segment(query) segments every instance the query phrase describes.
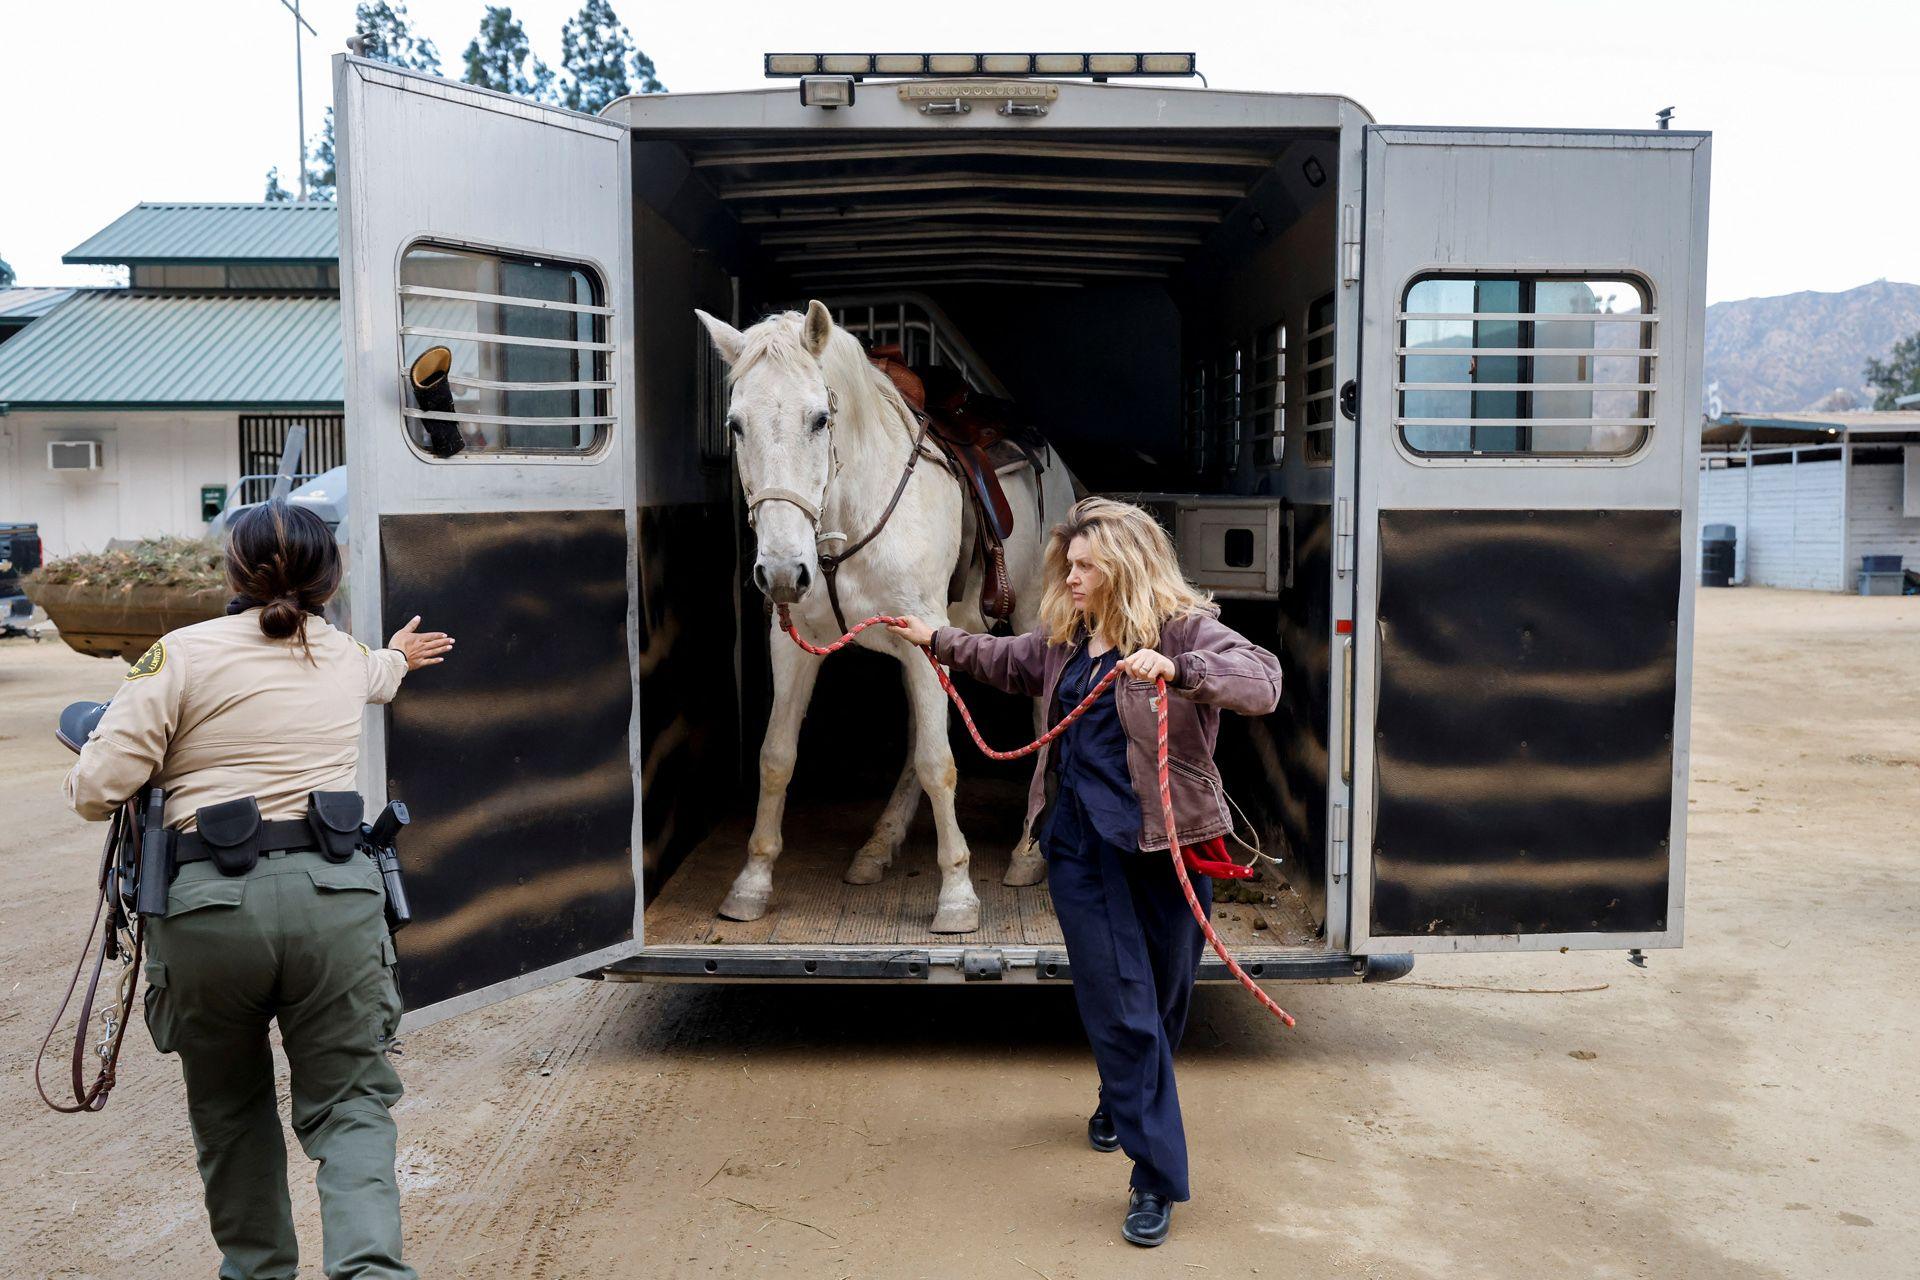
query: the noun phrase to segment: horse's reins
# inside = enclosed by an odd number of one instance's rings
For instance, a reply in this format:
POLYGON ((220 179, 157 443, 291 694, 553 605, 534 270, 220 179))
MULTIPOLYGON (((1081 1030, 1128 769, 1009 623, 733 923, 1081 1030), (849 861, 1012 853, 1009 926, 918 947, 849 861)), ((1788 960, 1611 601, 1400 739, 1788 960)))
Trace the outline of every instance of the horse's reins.
MULTIPOLYGON (((1175 872, 1190 909, 1213 949, 1239 983, 1289 1028, 1296 1020, 1255 984, 1229 953, 1212 926, 1193 889, 1179 846, 1171 796, 1168 737, 1167 686, 1164 678, 1158 678, 1154 702, 1157 720, 1156 750, 1159 797, 1175 872)), ((1009 751, 995 750, 983 739, 962 697, 930 648, 922 648, 940 684, 956 708, 976 746, 990 759, 1007 761, 1028 756, 1055 740, 1114 684, 1121 670, 1116 664, 1071 711, 1034 741, 1009 751)), ((801 636, 786 605, 778 605, 779 624, 800 648, 822 658, 848 646, 861 632, 874 625, 900 625, 903 619, 879 614, 858 623, 824 647, 814 645, 801 636)))
POLYGON ((144 943, 144 921, 128 915, 119 896, 134 828, 131 800, 117 810, 111 822, 103 855, 95 913, 66 992, 34 1060, 34 1080, 41 1099, 54 1111, 69 1114, 102 1110, 115 1084, 118 1058, 131 1019, 144 943), (90 953, 94 962, 80 1008, 71 1055, 72 1104, 57 1102, 49 1095, 42 1079, 42 1063, 78 987, 90 953), (86 1081, 87 1032, 106 961, 112 957, 124 961, 113 1004, 103 1011, 101 1032, 92 1049, 102 1062, 93 1081, 86 1081))

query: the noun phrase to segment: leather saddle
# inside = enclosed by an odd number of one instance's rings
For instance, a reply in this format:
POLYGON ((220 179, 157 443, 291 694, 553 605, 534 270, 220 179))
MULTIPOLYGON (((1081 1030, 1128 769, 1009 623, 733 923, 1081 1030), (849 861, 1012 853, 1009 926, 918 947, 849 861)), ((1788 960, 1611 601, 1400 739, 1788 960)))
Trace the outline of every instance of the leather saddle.
POLYGON ((909 367, 898 345, 873 347, 868 359, 886 375, 914 411, 926 417, 929 436, 969 497, 966 507, 968 535, 963 537, 961 559, 950 582, 949 601, 958 601, 971 565, 982 562, 986 571, 980 601, 983 614, 994 623, 1009 621, 1015 607, 1015 594, 1006 565, 1004 542, 1015 530, 1014 516, 1000 479, 1002 469, 1026 465, 1038 476, 1043 468, 1037 450, 1041 442, 1037 432, 1020 422, 1012 402, 976 393, 953 368, 943 366, 909 367))

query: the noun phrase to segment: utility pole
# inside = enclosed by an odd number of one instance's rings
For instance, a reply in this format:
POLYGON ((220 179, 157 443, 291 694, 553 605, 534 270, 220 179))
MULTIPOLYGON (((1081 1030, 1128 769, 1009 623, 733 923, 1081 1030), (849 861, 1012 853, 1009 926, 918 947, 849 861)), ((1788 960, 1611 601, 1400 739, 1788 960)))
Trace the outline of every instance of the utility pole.
POLYGON ((306 203, 308 197, 304 118, 303 52, 302 27, 309 33, 319 35, 304 18, 300 11, 300 0, 281 0, 282 5, 293 15, 295 21, 297 125, 299 136, 299 200, 306 203))

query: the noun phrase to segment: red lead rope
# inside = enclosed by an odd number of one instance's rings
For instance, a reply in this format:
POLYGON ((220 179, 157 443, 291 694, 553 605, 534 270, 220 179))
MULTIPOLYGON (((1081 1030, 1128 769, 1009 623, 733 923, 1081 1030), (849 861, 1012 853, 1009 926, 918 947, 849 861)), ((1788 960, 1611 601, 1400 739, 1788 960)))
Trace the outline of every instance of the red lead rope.
MULTIPOLYGON (((1157 718, 1156 752, 1159 794, 1174 870, 1192 913, 1212 947, 1236 980, 1287 1027, 1295 1026, 1295 1019, 1270 997, 1239 966, 1215 932, 1193 889, 1178 842, 1171 796, 1168 745, 1167 687, 1164 679, 1158 679, 1155 703, 1157 718)), ((962 697, 929 647, 925 654, 947 696, 953 702, 977 747, 989 758, 1002 761, 1023 758, 1056 739, 1113 685, 1121 669, 1117 666, 1108 672, 1068 714, 1034 741, 1010 751, 995 750, 982 738, 962 697)), ((876 625, 901 625, 902 618, 877 614, 854 625, 848 632, 826 646, 816 646, 800 635, 785 604, 777 607, 781 626, 800 648, 817 656, 826 656, 847 647, 863 630, 876 625)))

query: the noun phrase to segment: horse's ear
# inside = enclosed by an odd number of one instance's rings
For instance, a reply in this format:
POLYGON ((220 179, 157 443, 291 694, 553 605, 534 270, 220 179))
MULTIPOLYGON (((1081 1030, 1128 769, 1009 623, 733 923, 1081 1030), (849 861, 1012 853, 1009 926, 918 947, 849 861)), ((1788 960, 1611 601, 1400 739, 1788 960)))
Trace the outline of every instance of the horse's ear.
POLYGON ((744 348, 744 335, 730 324, 696 308, 695 314, 707 330, 718 352, 730 367, 737 362, 744 348))
POLYGON ((819 300, 810 300, 806 314, 803 331, 803 340, 808 350, 816 357, 822 356, 833 328, 833 320, 830 312, 819 300))

